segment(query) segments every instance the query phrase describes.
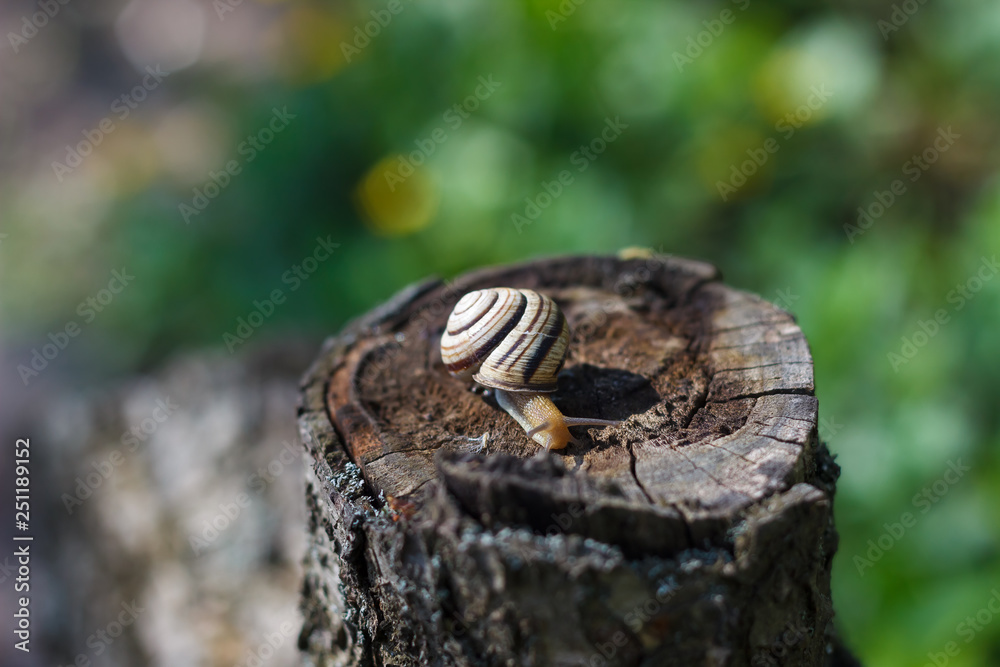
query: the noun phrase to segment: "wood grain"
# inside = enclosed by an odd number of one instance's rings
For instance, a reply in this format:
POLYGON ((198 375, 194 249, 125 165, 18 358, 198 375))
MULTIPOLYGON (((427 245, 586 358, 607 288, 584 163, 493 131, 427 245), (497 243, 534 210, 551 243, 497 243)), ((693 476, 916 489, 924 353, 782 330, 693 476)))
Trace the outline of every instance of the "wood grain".
POLYGON ((308 483, 315 530, 304 600, 307 622, 301 643, 317 664, 599 664, 829 665, 832 642, 829 566, 836 542, 830 505, 838 469, 818 440, 812 362, 806 339, 789 314, 753 295, 727 287, 711 265, 679 258, 650 255, 631 259, 591 256, 555 258, 473 272, 448 283, 434 280, 411 286, 331 339, 304 380, 299 430, 315 465, 308 483), (569 355, 553 399, 566 415, 624 420, 618 427, 575 429, 582 442, 557 453, 542 453, 488 393, 446 374, 437 348, 449 312, 464 292, 494 286, 536 289, 557 301, 574 331, 569 355), (775 652, 773 638, 787 636, 789 623, 798 629, 794 643, 775 652), (656 607, 655 613, 629 615, 633 605, 656 607))

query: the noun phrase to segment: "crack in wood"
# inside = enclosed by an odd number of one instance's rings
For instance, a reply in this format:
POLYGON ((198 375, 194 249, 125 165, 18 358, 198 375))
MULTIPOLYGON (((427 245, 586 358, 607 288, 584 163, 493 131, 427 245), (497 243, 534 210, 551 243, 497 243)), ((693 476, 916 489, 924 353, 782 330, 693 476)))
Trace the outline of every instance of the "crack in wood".
POLYGON ((767 396, 784 395, 797 395, 814 396, 814 390, 805 388, 778 388, 775 389, 738 395, 724 398, 725 399, 709 399, 708 402, 722 404, 750 398, 759 398, 767 396))
POLYGON ((808 356, 781 363, 781 357, 802 353, 804 338, 792 319, 762 299, 725 287, 707 265, 669 259, 615 311, 615 326, 598 329, 573 344, 586 347, 590 369, 577 369, 572 390, 558 394, 557 404, 572 416, 632 415, 625 424, 583 446, 541 456, 518 429, 462 383, 450 380, 433 356, 434 332, 448 314, 414 323, 415 314, 458 297, 456 291, 502 285, 556 291, 570 310, 575 296, 612 289, 640 266, 609 257, 544 260, 468 273, 449 286, 437 283, 406 292, 354 323, 325 348, 305 380, 300 425, 308 448, 338 445, 316 462, 325 484, 315 507, 348 554, 339 573, 345 608, 342 619, 313 589, 303 589, 310 632, 300 640, 317 664, 414 667, 418 664, 574 664, 619 630, 628 638, 624 664, 709 664, 725 651, 732 665, 742 667, 783 630, 780 621, 792 614, 818 631, 788 649, 787 664, 828 667, 829 555, 837 547, 828 508, 838 468, 814 436, 817 410, 808 356), (385 334, 378 328, 388 322, 411 343, 379 369, 362 376, 363 365, 346 368, 355 345, 385 334), (672 595, 638 632, 606 612, 611 598, 624 610, 654 599, 667 579, 672 595), (490 455, 450 454, 442 433, 479 433, 491 431, 490 455), (405 488, 413 511, 389 521, 378 493, 405 488), (643 402, 649 398, 626 373, 648 379, 656 409, 643 402), (345 628, 356 646, 322 643, 345 628), (670 338, 687 340, 683 355, 663 353, 670 338), (524 525, 533 531, 523 549, 510 547, 524 525), (463 632, 457 640, 442 619, 461 618, 463 632), (756 371, 769 367, 791 369, 774 379, 756 371), (737 367, 712 369, 714 352, 737 367), (333 383, 334 370, 352 382, 333 383), (768 387, 775 381, 801 386, 768 387), (625 373, 601 375, 602 368, 625 373))
POLYGON ((655 504, 652 497, 639 478, 636 472, 636 456, 634 451, 635 443, 628 443, 627 448, 630 458, 630 472, 638 488, 642 492, 646 499, 651 505, 655 504))
POLYGON ((783 360, 764 364, 734 368, 722 368, 715 370, 716 374, 721 373, 736 372, 759 369, 762 368, 777 367, 789 365, 803 365, 812 366, 812 361, 806 360, 783 360))

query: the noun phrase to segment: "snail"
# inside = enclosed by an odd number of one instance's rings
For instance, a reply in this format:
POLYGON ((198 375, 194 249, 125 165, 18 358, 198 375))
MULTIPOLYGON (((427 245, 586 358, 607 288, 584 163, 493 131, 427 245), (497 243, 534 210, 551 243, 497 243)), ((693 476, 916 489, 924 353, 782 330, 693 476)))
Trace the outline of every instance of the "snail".
POLYGON ((557 375, 564 363, 570 336, 569 326, 563 314, 552 299, 527 289, 492 288, 469 292, 459 300, 449 317, 441 342, 442 359, 451 375, 465 379, 470 378, 482 385, 494 389, 497 403, 524 428, 529 438, 548 450, 565 448, 570 442, 579 443, 567 430, 572 426, 614 426, 621 422, 609 420, 565 417, 547 395, 557 389, 557 375))

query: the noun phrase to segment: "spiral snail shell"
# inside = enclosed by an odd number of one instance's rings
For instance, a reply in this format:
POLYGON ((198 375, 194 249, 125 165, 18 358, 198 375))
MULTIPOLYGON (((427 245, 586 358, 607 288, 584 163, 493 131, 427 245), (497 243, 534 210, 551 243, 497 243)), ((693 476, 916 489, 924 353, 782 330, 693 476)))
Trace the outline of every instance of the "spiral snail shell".
POLYGON ((567 431, 569 426, 605 426, 619 424, 615 421, 565 417, 545 394, 556 391, 557 376, 564 363, 570 336, 569 326, 563 313, 550 298, 527 289, 491 288, 468 293, 459 300, 449 317, 441 342, 442 360, 450 373, 463 378, 470 377, 480 384, 494 389, 498 404, 516 420, 533 440, 547 449, 560 449, 577 440, 567 431))

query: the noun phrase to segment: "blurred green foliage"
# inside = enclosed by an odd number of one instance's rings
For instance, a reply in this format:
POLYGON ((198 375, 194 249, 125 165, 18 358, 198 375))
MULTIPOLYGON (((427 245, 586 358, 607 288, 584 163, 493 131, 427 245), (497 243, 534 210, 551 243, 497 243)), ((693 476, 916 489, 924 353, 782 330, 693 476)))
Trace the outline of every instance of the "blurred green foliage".
POLYGON ((140 370, 183 348, 214 346, 277 287, 288 296, 252 340, 328 334, 413 280, 545 254, 612 251, 638 244, 716 263, 731 284, 757 292, 795 313, 813 348, 824 435, 843 469, 835 513, 842 540, 834 567, 835 604, 845 638, 868 665, 922 665, 953 640, 961 650, 951 665, 1000 665, 1000 617, 970 635, 961 628, 999 588, 1000 422, 1000 280, 974 277, 1000 249, 1000 184, 997 177, 1000 105, 1000 5, 991 0, 806 3, 544 0, 252 4, 248 0, 222 15, 203 4, 201 60, 176 71, 61 183, 50 165, 107 113, 108 102, 134 85, 143 64, 97 42, 113 38, 113 13, 61 26, 69 41, 29 44, 10 66, 18 68, 48 49, 62 58, 63 84, 28 97, 36 109, 63 110, 59 123, 29 131, 1 190, 3 304, 9 355, 19 364, 77 314, 77 304, 106 285, 112 269, 127 266, 137 277, 52 366, 86 380, 140 370), (319 236, 341 244, 294 292, 282 276, 313 253, 319 236), (296 116, 250 161, 239 145, 268 126, 276 107, 296 116), (918 497, 958 461, 971 469, 925 510, 918 497), (230 159, 241 169, 188 222, 179 207, 209 193, 230 159), (628 125, 593 161, 573 156, 600 136, 608 118, 628 125), (530 204, 565 170, 573 179, 532 221, 530 204), (916 519, 900 538, 885 539, 906 511, 916 519), (858 563, 880 539, 890 547, 868 567, 858 563), (948 317, 930 337, 919 334, 942 308, 948 317), (980 287, 959 305, 949 294, 959 286, 980 287), (501 85, 475 99, 481 76, 501 85), (957 136, 945 149, 934 141, 949 128, 957 136), (908 340, 916 354, 893 362, 908 340), (220 55, 213 42, 239 45, 220 55), (46 143, 42 130, 63 133, 46 143))

